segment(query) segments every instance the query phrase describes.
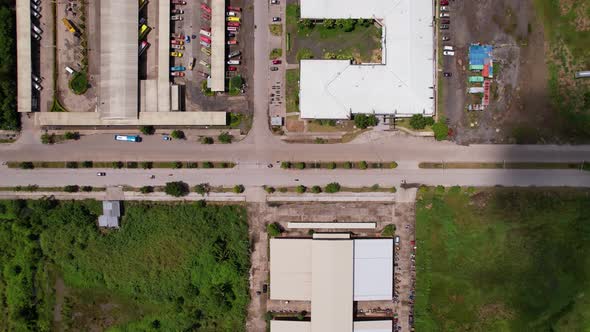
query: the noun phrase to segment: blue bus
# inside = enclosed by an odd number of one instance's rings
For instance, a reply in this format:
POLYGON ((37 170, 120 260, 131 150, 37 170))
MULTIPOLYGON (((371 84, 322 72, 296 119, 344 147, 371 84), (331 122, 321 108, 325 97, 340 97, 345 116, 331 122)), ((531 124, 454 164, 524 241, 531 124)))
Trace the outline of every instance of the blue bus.
POLYGON ((137 135, 116 135, 115 134, 114 139, 118 141, 137 142, 141 142, 141 137, 137 135))

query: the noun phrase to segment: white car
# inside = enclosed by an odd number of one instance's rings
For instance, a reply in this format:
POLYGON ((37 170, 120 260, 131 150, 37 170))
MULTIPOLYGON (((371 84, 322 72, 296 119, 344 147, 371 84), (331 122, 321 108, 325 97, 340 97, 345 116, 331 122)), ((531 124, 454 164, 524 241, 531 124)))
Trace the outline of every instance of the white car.
POLYGON ((448 56, 454 56, 455 54, 455 52, 453 51, 443 51, 443 55, 448 56))
POLYGON ((447 45, 443 47, 443 50, 448 51, 452 51, 454 50, 453 46, 447 45))
POLYGON ((446 12, 441 12, 440 14, 440 18, 449 18, 450 16, 450 14, 446 12))
POLYGON ((441 6, 440 8, 440 12, 441 11, 445 12, 443 11, 449 11, 449 7, 447 6, 441 6))

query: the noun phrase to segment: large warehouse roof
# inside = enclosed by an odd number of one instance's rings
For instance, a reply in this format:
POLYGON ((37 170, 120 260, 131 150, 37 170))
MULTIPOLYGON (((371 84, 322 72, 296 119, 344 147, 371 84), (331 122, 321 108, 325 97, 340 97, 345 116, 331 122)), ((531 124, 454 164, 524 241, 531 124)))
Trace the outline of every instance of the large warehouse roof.
POLYGON ((393 292, 393 284, 391 276, 393 275, 393 242, 389 239, 359 239, 354 241, 354 301, 361 301, 391 300, 393 292))
POLYGON ((312 252, 311 239, 284 240, 278 241, 271 239, 270 244, 270 277, 271 281, 270 295, 271 299, 292 300, 303 300, 307 301, 311 300, 311 268, 312 252))
POLYGON ((101 40, 100 51, 100 89, 98 106, 101 113, 101 117, 107 119, 122 119, 137 118, 138 114, 138 25, 138 1, 102 0, 100 4, 100 36, 101 40))
POLYGON ((211 15, 211 42, 212 40, 211 49, 211 91, 225 91, 225 11, 225 1, 221 0, 212 0, 211 7, 212 12, 211 15))
POLYGON ((16 60, 17 64, 17 108, 18 112, 32 112, 32 80, 31 76, 32 72, 31 34, 31 10, 29 1, 16 1, 17 39, 17 56, 16 60))
POLYGON ((314 19, 331 18, 368 18, 379 19, 383 26, 383 63, 355 65, 346 60, 301 60, 300 100, 301 118, 349 118, 351 113, 396 114, 400 116, 408 116, 414 114, 425 114, 430 115, 434 113, 434 63, 433 6, 431 0, 397 0, 393 1, 371 0, 366 1, 340 0, 301 0, 301 17, 314 19))

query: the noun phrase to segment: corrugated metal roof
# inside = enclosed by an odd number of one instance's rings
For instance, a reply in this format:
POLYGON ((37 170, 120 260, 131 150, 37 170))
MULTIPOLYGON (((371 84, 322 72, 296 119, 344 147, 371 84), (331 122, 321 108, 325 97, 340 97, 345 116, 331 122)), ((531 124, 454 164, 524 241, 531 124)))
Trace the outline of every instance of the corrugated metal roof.
POLYGON ((354 239, 354 301, 368 301, 389 300, 393 300, 393 239, 354 239))
POLYGON ((225 0, 211 0, 211 42, 212 40, 211 49, 211 80, 210 87, 212 91, 225 91, 225 10, 225 0))

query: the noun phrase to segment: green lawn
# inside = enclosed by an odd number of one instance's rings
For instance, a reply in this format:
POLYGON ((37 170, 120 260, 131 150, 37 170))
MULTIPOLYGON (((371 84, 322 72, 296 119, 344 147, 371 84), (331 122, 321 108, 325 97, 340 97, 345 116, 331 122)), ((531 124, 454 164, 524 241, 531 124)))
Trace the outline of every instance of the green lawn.
POLYGON ((99 231, 96 226, 97 217, 101 212, 101 204, 95 201, 60 202, 41 200, 37 201, 0 201, 0 266, 2 273, 0 280, 0 331, 68 330, 75 331, 103 330, 118 331, 194 331, 244 331, 248 293, 249 249, 246 209, 236 206, 205 206, 200 203, 184 204, 125 203, 121 229, 107 232, 99 231), (62 322, 54 321, 54 306, 57 302, 62 307, 58 312, 62 322), (56 287, 56 281, 63 281, 64 287, 56 287))
POLYGON ((294 112, 299 112, 299 85, 300 73, 299 69, 287 69, 286 72, 286 107, 287 113, 294 112))
POLYGON ((500 188, 481 190, 439 187, 420 190, 417 205, 417 294, 415 306, 416 331, 588 331, 590 327, 590 300, 587 295, 590 287, 590 192, 565 189, 518 189, 500 188))

